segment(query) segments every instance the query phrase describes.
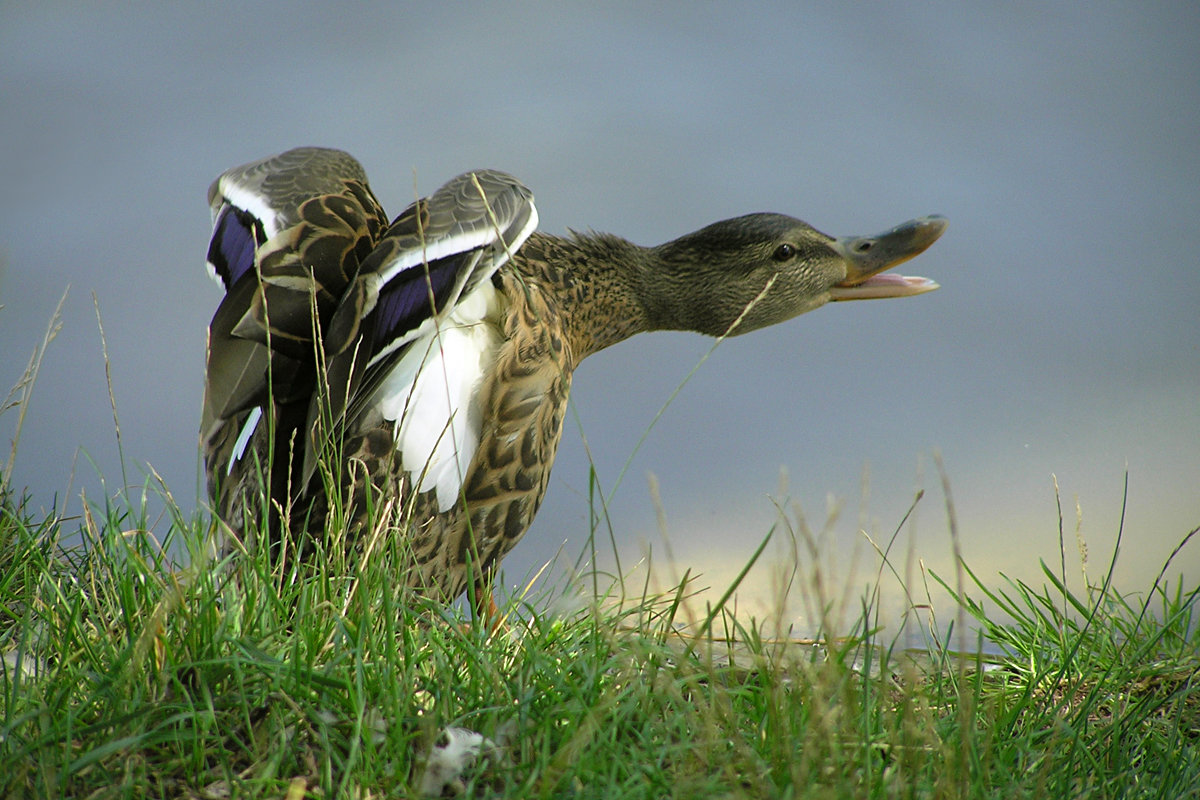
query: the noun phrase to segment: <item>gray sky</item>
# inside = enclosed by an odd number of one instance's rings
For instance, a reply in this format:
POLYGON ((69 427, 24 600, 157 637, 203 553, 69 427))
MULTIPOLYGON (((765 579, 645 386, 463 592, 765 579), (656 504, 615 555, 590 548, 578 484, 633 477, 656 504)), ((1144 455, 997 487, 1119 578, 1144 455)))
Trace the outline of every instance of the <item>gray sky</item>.
MULTIPOLYGON (((727 216, 765 210, 794 214, 832 234, 872 234, 914 216, 941 212, 952 220, 946 236, 904 271, 936 278, 944 288, 916 299, 841 304, 721 345, 683 389, 639 450, 609 508, 625 565, 662 541, 646 474, 656 474, 673 554, 717 584, 733 575, 775 519, 782 467, 811 524, 820 529, 831 497, 843 507, 826 543, 835 580, 865 582, 875 570, 867 556, 849 571, 859 526, 886 539, 920 486, 930 489, 900 549, 947 573, 952 556, 933 453, 945 458, 968 562, 985 575, 1001 571, 1041 583, 1036 559, 1058 563, 1053 474, 1059 476, 1071 542, 1078 498, 1093 578, 1102 576, 1118 526, 1124 470, 1131 484, 1117 585, 1144 590, 1183 535, 1200 521, 1200 259, 1196 248, 1200 185, 1200 8, 1194 4, 757 4, 495 4, 473 8, 452 4, 26 4, 0 8, 0 383, 14 383, 68 284, 63 331, 50 348, 25 425, 14 480, 46 507, 58 496, 77 511, 81 487, 95 500, 120 488, 121 473, 91 293, 103 316, 129 480, 140 485, 150 463, 186 510, 196 507, 204 330, 220 295, 202 269, 209 231, 206 186, 224 168, 302 144, 340 146, 359 157, 390 214, 462 170, 486 166, 514 172, 535 192, 544 231, 591 227, 654 244, 727 216)), ((545 505, 529 535, 506 562, 510 584, 565 546, 573 559, 587 533, 588 443, 601 484, 609 489, 657 410, 712 345, 695 334, 650 334, 593 357, 578 370, 573 398, 580 426, 568 427, 545 505)), ((1200 543, 1192 543, 1170 572, 1200 577, 1200 543)), ((17 422, 11 411, 0 418, 6 441, 17 422)))

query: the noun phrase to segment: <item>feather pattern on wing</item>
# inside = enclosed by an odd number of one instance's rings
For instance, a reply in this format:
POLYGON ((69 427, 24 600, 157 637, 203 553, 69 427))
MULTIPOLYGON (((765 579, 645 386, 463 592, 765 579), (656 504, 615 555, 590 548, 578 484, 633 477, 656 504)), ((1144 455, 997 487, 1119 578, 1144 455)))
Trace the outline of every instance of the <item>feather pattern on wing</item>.
MULTIPOLYGON (((226 292, 210 324, 201 437, 206 449, 209 490, 222 510, 255 504, 256 472, 267 472, 271 460, 287 465, 296 459, 295 440, 316 384, 316 354, 314 332, 323 328, 386 226, 383 210, 369 189, 362 166, 345 152, 320 148, 301 148, 226 171, 208 190, 214 226, 206 265, 226 292), (262 414, 269 405, 274 413, 262 414)), ((280 469, 281 481, 289 470, 280 469)))
POLYGON ((321 456, 336 455, 323 448, 342 439, 328 432, 353 426, 361 414, 379 412, 396 426, 395 445, 404 469, 421 492, 436 490, 440 512, 449 509, 457 500, 480 437, 479 390, 501 336, 492 277, 533 231, 538 221, 530 192, 513 177, 489 169, 459 176, 402 212, 364 263, 359 276, 332 318, 326 338, 327 393, 314 395, 309 417, 311 436, 305 461, 304 478, 311 481, 321 456))

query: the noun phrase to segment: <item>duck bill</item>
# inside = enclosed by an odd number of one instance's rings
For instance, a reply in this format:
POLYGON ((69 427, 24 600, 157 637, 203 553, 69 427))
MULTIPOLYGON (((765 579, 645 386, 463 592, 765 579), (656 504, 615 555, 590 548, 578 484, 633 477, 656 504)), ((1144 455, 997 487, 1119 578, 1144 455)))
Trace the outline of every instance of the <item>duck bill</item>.
POLYGON ((831 300, 838 301, 912 296, 938 289, 940 284, 924 277, 882 273, 920 254, 936 241, 946 228, 949 221, 939 216, 930 216, 906 222, 882 234, 868 237, 842 237, 835 240, 834 246, 841 253, 847 264, 847 277, 831 289, 831 300))

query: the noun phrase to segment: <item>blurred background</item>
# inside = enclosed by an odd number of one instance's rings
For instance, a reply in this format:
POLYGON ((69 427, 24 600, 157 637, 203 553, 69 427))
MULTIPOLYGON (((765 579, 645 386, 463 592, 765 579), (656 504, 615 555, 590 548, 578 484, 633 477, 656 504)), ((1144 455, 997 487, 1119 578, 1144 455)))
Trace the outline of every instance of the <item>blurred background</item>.
MULTIPOLYGON (((945 237, 902 271, 937 278, 943 289, 914 299, 836 305, 718 346, 651 427, 655 415, 714 344, 696 334, 646 334, 589 359, 576 374, 572 410, 547 499, 530 533, 505 563, 507 585, 519 584, 558 552, 557 570, 588 550, 590 468, 607 495, 612 534, 600 529, 598 565, 643 574, 648 552, 665 580, 688 569, 721 592, 776 522, 779 535, 745 585, 743 608, 771 600, 798 507, 812 529, 827 584, 857 595, 879 568, 864 534, 886 542, 921 489, 928 490, 894 545, 898 570, 921 563, 952 576, 953 553, 935 454, 944 459, 966 562, 992 582, 1002 574, 1042 583, 1037 560, 1059 563, 1056 475, 1066 521, 1068 578, 1080 582, 1075 532, 1078 502, 1092 581, 1101 581, 1124 517, 1116 586, 1144 592, 1200 514, 1200 264, 1196 219, 1200 203, 1200 5, 1177 3, 1004 4, 688 3, 535 4, 325 3, 90 4, 49 2, 0 5, 0 385, 17 382, 66 288, 61 331, 49 347, 24 422, 12 482, 31 491, 33 506, 77 511, 125 490, 137 499, 153 468, 187 513, 203 503, 197 445, 206 326, 220 295, 203 270, 210 225, 205 189, 223 169, 298 145, 339 146, 360 158, 389 214, 463 170, 489 166, 513 172, 535 191, 543 230, 598 229, 653 245, 721 218, 754 211, 788 212, 831 234, 872 234, 914 216, 940 212, 952 220, 945 237), (121 438, 118 448, 93 297, 103 322, 121 438)), ((1168 576, 1200 577, 1200 541, 1173 560, 1168 576)), ((0 417, 6 446, 18 428, 16 409, 0 417)), ((801 604, 785 613, 803 630, 812 616, 801 604)))

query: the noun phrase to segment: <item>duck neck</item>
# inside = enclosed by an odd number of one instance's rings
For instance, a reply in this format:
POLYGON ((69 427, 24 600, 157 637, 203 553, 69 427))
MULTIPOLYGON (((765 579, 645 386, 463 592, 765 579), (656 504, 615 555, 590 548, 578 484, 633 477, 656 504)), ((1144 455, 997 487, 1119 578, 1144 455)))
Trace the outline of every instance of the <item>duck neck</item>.
POLYGON ((654 256, 652 249, 641 247, 618 237, 605 234, 574 234, 569 237, 559 237, 537 232, 530 236, 514 260, 516 270, 553 298, 576 365, 584 358, 641 332, 658 329, 647 305, 648 292, 647 279, 654 256))

